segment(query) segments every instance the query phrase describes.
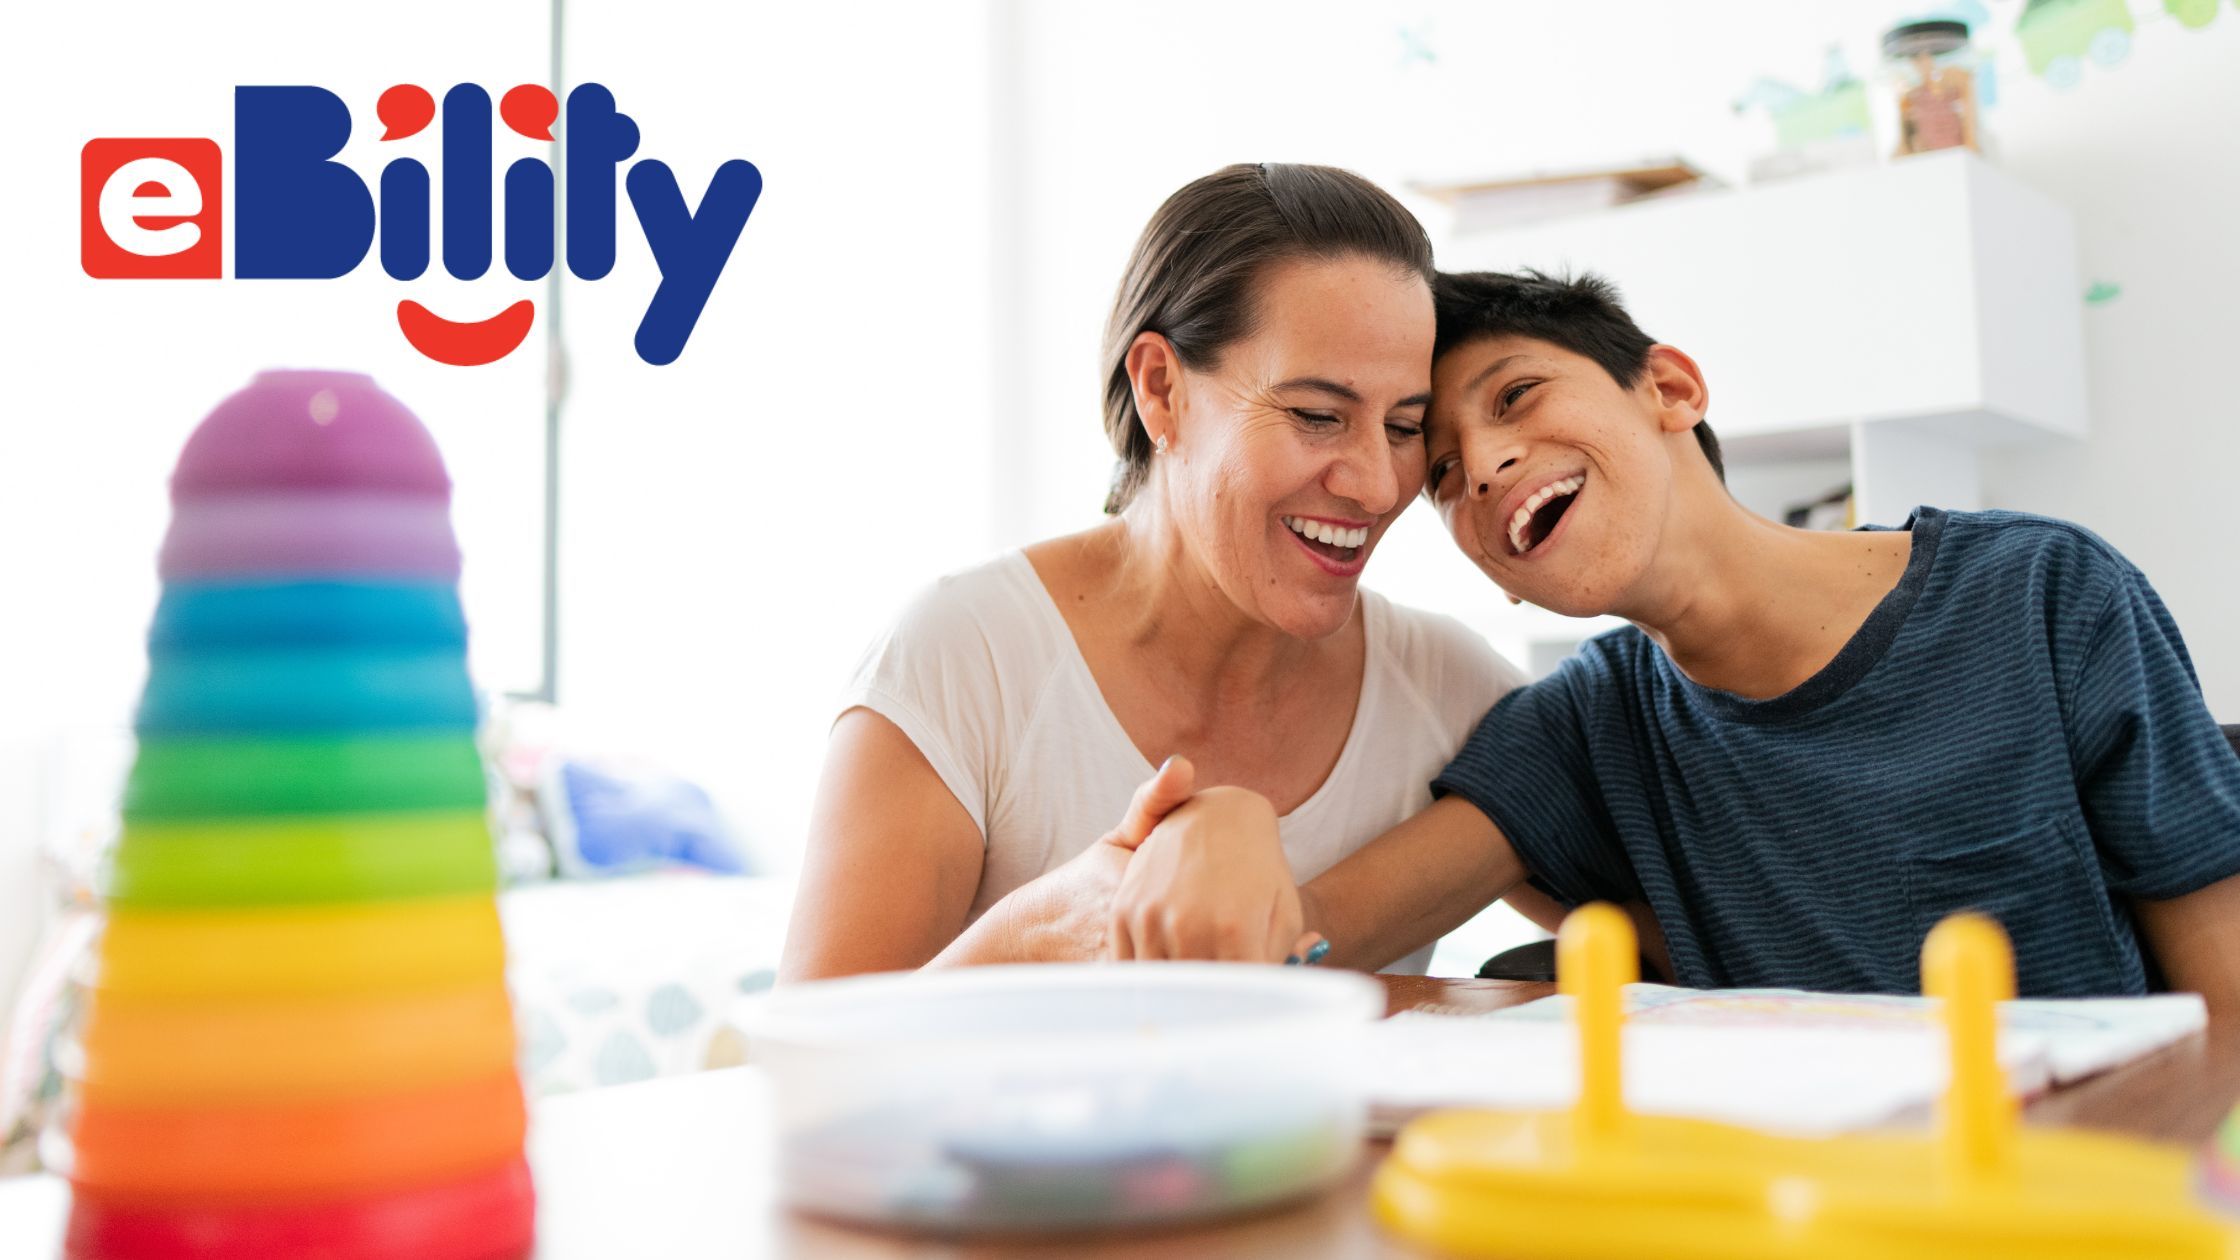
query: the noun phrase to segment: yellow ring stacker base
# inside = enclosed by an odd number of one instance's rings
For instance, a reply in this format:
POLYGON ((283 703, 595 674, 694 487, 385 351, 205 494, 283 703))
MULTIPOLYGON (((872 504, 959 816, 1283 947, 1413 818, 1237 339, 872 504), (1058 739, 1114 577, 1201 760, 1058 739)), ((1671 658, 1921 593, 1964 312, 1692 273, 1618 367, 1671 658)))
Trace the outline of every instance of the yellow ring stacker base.
POLYGON ((495 902, 488 894, 369 903, 167 911, 111 909, 97 952, 97 967, 92 982, 98 992, 162 998, 333 996, 443 987, 503 980, 504 943, 495 902))
POLYGON ((91 1006, 75 1052, 65 1056, 67 1073, 79 1082, 83 1098, 106 1105, 180 1105, 391 1093, 495 1076, 514 1064, 516 1038, 507 990, 501 982, 487 981, 469 987, 364 996, 183 1001, 110 994, 91 1006))
POLYGON ((1548 1113, 1444 1112, 1425 1117, 1405 1129, 1373 1185, 1373 1207, 1388 1229, 1444 1253, 1525 1260, 1597 1260, 1641 1256, 1737 1260, 1767 1257, 1946 1260, 2240 1257, 2240 1235, 2193 1203, 2188 1159, 2183 1151, 2105 1135, 2021 1130, 1996 1057, 1996 1001, 2013 995, 2011 950, 1997 924, 1979 915, 1956 915, 1933 931, 1924 949, 1925 990, 1942 1001, 1953 1069, 1938 1134, 1808 1140, 1770 1136, 1723 1124, 1629 1113, 1623 1105, 1620 1054, 1623 984, 1633 979, 1635 946, 1631 921, 1615 907, 1591 904, 1568 917, 1559 936, 1559 981, 1573 998, 1581 1058, 1581 1091, 1573 1109, 1548 1113))

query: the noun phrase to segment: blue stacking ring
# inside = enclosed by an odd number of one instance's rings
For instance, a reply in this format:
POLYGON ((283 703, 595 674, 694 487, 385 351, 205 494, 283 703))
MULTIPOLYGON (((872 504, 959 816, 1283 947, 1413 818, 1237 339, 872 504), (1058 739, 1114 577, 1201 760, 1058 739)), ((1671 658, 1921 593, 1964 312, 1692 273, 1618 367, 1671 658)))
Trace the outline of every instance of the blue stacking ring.
POLYGON ((473 729, 478 715, 462 652, 455 650, 340 648, 177 649, 154 655, 134 729, 141 735, 176 735, 473 729))
POLYGON ((170 582, 160 600, 148 635, 151 654, 167 654, 180 649, 225 647, 349 645, 464 649, 468 634, 456 587, 448 582, 361 581, 305 578, 256 581, 170 582))

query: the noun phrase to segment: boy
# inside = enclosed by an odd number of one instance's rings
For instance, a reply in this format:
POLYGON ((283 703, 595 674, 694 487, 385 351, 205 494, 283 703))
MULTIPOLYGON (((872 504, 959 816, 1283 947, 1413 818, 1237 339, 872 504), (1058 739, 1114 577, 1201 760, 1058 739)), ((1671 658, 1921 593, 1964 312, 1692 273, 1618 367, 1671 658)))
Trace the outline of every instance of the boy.
MULTIPOLYGON (((2142 574, 2104 542, 2076 525, 2015 513, 1918 510, 1900 530, 1791 530, 1750 514, 1725 493, 1703 375, 1684 353, 1644 336, 1601 280, 1479 273, 1440 277, 1426 491, 1459 546, 1510 595, 1572 616, 1614 612, 1634 625, 1596 638, 1546 680, 1504 697, 1433 786, 1436 804, 1298 890, 1303 923, 1335 944, 1333 961, 1373 967, 1439 936, 1527 877, 1567 906, 1601 899, 1647 906, 1672 978, 1684 985, 1916 991, 1921 938, 1943 915, 1972 906, 1994 914, 2012 937, 2024 995, 2125 994, 2163 985, 2205 993, 2213 1011, 2240 1013, 2240 763, 2209 715, 2178 632, 2142 574)), ((1272 815, 1227 792, 1171 815, 1137 853, 1114 916, 1116 954, 1161 954, 1160 906, 1203 918, 1265 905, 1250 888, 1210 889, 1213 844, 1272 843, 1272 815)))

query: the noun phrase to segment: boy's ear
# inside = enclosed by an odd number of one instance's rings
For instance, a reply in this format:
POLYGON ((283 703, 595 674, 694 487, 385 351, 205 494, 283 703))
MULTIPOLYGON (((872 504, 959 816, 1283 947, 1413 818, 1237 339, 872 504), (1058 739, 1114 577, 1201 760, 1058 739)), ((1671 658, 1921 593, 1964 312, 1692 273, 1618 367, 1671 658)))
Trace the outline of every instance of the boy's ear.
POLYGON ((1138 334, 1130 346, 1125 362, 1139 417, 1149 439, 1155 444, 1163 437, 1173 440, 1175 433, 1180 364, 1171 344, 1162 334, 1148 330, 1138 334))
POLYGON ((1675 347, 1659 343, 1649 349, 1645 370, 1645 384, 1653 391, 1661 429, 1669 433, 1687 432, 1704 419, 1708 409, 1708 388, 1700 369, 1690 357, 1675 347))

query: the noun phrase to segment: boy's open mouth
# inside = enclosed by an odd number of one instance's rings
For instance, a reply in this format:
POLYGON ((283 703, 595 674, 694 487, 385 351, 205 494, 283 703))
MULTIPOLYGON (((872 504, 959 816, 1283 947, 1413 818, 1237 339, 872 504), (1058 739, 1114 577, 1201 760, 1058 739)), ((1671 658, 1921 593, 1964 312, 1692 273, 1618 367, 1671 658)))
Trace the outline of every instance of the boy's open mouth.
POLYGON ((1575 475, 1546 485, 1527 498, 1512 514, 1506 526, 1512 553, 1521 556, 1529 553, 1549 537, 1572 504, 1585 482, 1584 474, 1575 475))

